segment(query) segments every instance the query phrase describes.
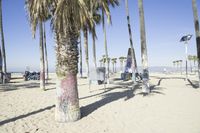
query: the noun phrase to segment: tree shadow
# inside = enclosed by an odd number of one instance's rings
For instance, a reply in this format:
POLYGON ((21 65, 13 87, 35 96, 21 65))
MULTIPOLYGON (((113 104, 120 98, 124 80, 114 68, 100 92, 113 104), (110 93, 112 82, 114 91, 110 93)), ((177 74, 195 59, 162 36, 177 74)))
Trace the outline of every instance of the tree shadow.
POLYGON ((114 78, 111 80, 115 81, 119 81, 123 79, 119 78, 114 78))
MULTIPOLYGON (((161 87, 158 87, 158 85, 151 85, 149 89, 150 89, 150 93, 146 93, 142 92, 137 93, 136 95, 142 95, 143 97, 148 96, 149 97, 150 96, 154 96, 155 94, 164 95, 166 94, 162 92, 161 91, 165 88, 161 87)), ((141 89, 142 88, 142 84, 140 84, 141 89)))
POLYGON ((116 86, 109 87, 98 89, 98 91, 100 91, 104 90, 104 91, 99 93, 88 96, 82 97, 78 99, 80 100, 90 98, 92 97, 101 95, 113 90, 118 89, 126 89, 131 88, 129 87, 133 85, 133 82, 129 82, 123 83, 124 81, 117 83, 113 83, 111 84, 116 86))
POLYGON ((160 86, 161 82, 163 79, 162 77, 161 80, 160 78, 157 84, 157 86, 160 86))
POLYGON ((81 77, 77 77, 80 79, 87 79, 87 77, 83 77, 85 76, 81 77))
POLYGON ((163 77, 165 78, 156 76, 150 76, 153 77, 156 79, 159 79, 157 85, 155 86, 160 86, 162 81, 165 79, 180 79, 185 80, 185 78, 179 77, 163 77))
POLYGON ((107 94, 106 94, 101 97, 104 97, 100 100, 90 104, 83 107, 81 107, 81 113, 82 117, 86 117, 87 116, 99 108, 105 105, 118 100, 124 98, 124 101, 126 101, 134 97, 135 96, 132 89, 131 90, 127 90, 122 92, 115 92, 107 94))
POLYGON ((126 82, 122 81, 124 82, 114 83, 114 85, 129 86, 130 86, 134 84, 131 80, 131 82, 126 82))
POLYGON ((154 76, 150 76, 156 79, 181 79, 185 80, 185 78, 181 77, 164 77, 154 76))
POLYGON ((47 86, 52 85, 56 85, 56 83, 49 82, 44 84, 47 86))
MULTIPOLYGON (((9 91, 19 90, 22 89, 32 89, 39 88, 40 87, 40 83, 29 82, 29 83, 18 84, 14 84, 10 83, 4 85, 0 85, 0 92, 9 91)), ((49 83, 44 85, 46 86, 46 87, 51 85, 55 85, 55 83, 49 83)), ((49 90, 51 89, 46 89, 49 90)))
POLYGON ((197 81, 191 81, 189 78, 188 81, 190 84, 187 85, 190 85, 195 89, 199 88, 199 82, 197 81))
POLYGON ((161 92, 164 88, 163 87, 159 87, 155 85, 151 85, 150 88, 150 94, 154 94, 152 95, 157 94, 165 95, 165 93, 161 92))
POLYGON ((1 126, 8 123, 21 119, 25 118, 29 116, 34 115, 38 113, 40 113, 44 111, 49 110, 55 107, 55 105, 52 105, 47 107, 31 112, 26 114, 11 118, 6 120, 0 121, 0 126, 1 126))
POLYGON ((57 88, 55 87, 51 88, 48 88, 44 90, 46 91, 55 90, 57 88))
POLYGON ((39 87, 39 83, 28 83, 26 84, 9 84, 1 85, 0 90, 0 92, 11 91, 23 89, 32 89, 38 87, 39 87))
POLYGON ((0 92, 4 92, 18 90, 16 88, 8 89, 2 88, 4 89, 0 89, 0 92))
POLYGON ((12 78, 11 76, 11 80, 19 79, 23 79, 23 75, 22 77, 16 77, 12 78))
POLYGON ((78 86, 83 86, 88 85, 90 84, 78 84, 78 86))
POLYGON ((105 89, 101 89, 99 90, 104 90, 104 91, 99 93, 88 96, 82 97, 78 99, 81 100, 93 97, 101 95, 111 91, 115 89, 121 88, 121 86, 115 86, 113 87, 109 87, 105 89))
POLYGON ((8 83, 21 83, 18 81, 11 81, 8 83))
MULTIPOLYGON (((186 80, 190 83, 186 85, 191 85, 192 87, 196 89, 199 88, 199 82, 197 81, 192 80, 194 81, 192 81, 189 79, 186 80)), ((159 79, 159 82, 158 80, 157 86, 160 86, 161 85, 161 81, 165 79, 181 79, 185 80, 185 78, 178 77, 164 78, 160 78, 155 76, 153 77, 159 79)))

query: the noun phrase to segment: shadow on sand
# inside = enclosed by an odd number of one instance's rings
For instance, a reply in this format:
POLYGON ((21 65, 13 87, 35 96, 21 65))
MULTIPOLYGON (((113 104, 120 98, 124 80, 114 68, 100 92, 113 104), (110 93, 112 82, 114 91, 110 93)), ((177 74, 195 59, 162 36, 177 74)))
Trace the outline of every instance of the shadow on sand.
MULTIPOLYGON (((185 78, 179 77, 163 78, 155 76, 151 76, 157 79, 159 79, 157 86, 161 86, 160 85, 162 81, 162 80, 167 79, 180 79, 185 80, 185 78)), ((191 86, 195 89, 199 88, 199 82, 194 80, 192 82, 190 79, 186 80, 190 83, 189 84, 186 84, 191 86)))
MULTIPOLYGON (((80 100, 100 95, 103 98, 101 99, 88 105, 81 107, 81 113, 82 117, 86 117, 87 116, 99 108, 100 108, 108 104, 118 100, 123 99, 126 103, 126 101, 131 99, 132 98, 136 95, 150 96, 157 94, 161 94, 164 95, 164 93, 160 92, 162 89, 163 88, 156 86, 158 85, 153 85, 150 87, 151 93, 148 95, 146 95, 142 93, 136 93, 136 91, 141 89, 141 84, 132 85, 129 81, 129 83, 120 83, 116 84, 116 86, 108 88, 106 88, 106 90, 102 92, 88 96, 80 98, 78 99, 80 100), (116 92, 110 92, 111 91, 116 89, 120 89, 124 91, 116 92), (108 93, 109 91, 110 93, 108 93)), ((51 106, 46 107, 29 113, 15 117, 11 118, 6 120, 0 121, 0 126, 1 126, 8 123, 21 119, 43 112, 47 110, 49 110, 55 107, 55 105, 51 105, 51 106)), ((38 86, 39 86, 39 82, 38 84, 34 84, 38 86)), ((54 89, 56 88, 51 88, 54 89)))
POLYGON ((21 119, 25 118, 29 116, 34 115, 38 113, 45 112, 43 111, 49 110, 55 107, 55 105, 51 105, 53 106, 50 106, 37 110, 26 114, 11 118, 6 120, 0 121, 0 126, 1 126, 8 123, 21 119))
MULTIPOLYGON (((11 82, 12 83, 8 83, 4 85, 0 85, 0 92, 12 91, 22 89, 32 89, 39 88, 40 87, 40 83, 35 83, 31 82, 31 83, 18 84, 14 84, 11 82)), ((48 83, 44 86, 55 85, 55 83, 54 83, 48 83)), ((52 88, 46 90, 51 90, 55 88, 50 89, 52 88)))
POLYGON ((82 117, 83 117, 87 116, 99 108, 114 101, 124 98, 125 101, 131 99, 129 98, 133 98, 134 96, 133 90, 125 90, 127 91, 119 92, 115 92, 103 95, 101 100, 95 102, 91 104, 87 105, 83 107, 81 107, 81 112, 82 114, 81 113, 82 117))
POLYGON ((142 84, 137 84, 132 86, 132 83, 130 88, 130 83, 125 84, 124 83, 122 84, 114 87, 108 88, 107 87, 106 91, 93 95, 81 98, 79 99, 89 98, 95 96, 102 95, 102 99, 100 100, 85 106, 81 107, 82 118, 87 116, 99 108, 100 108, 105 105, 111 103, 120 99, 124 99, 124 101, 126 101, 132 98, 134 98, 135 95, 152 96, 156 94, 159 94, 164 95, 164 93, 160 91, 164 90, 162 88, 155 85, 150 86, 150 94, 146 95, 146 94, 139 92, 141 93, 136 93, 137 90, 141 89, 142 84), (107 93, 108 92, 113 90, 116 89, 121 88, 119 89, 124 89, 124 88, 124 84, 126 86, 127 84, 128 88, 125 88, 126 90, 124 91, 107 93), (105 94, 106 92, 107 94, 105 94))
POLYGON ((187 85, 190 85, 195 89, 199 88, 199 82, 197 81, 193 81, 195 80, 191 81, 189 78, 188 80, 189 84, 187 85))

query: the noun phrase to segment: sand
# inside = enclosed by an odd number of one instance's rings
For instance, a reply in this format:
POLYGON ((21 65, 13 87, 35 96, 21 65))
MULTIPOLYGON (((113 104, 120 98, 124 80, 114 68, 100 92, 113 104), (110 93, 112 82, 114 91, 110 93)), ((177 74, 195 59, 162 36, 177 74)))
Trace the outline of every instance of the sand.
POLYGON ((4 86, 0 85, 0 133, 70 133, 146 133, 200 133, 200 89, 197 89, 197 75, 189 75, 192 85, 184 80, 184 75, 178 74, 171 74, 151 73, 150 81, 151 87, 151 94, 147 96, 143 96, 141 92, 141 85, 139 84, 135 86, 135 90, 132 90, 131 81, 124 82, 118 79, 120 74, 113 75, 113 81, 110 85, 106 85, 107 89, 105 91, 103 85, 92 85, 90 91, 89 88, 87 79, 79 79, 78 82, 79 98, 82 115, 81 120, 73 123, 58 123, 54 120, 55 98, 55 74, 50 75, 51 79, 47 87, 47 91, 43 91, 39 89, 39 81, 24 81, 19 77, 22 75, 12 75, 16 79, 12 79, 10 83, 4 86))

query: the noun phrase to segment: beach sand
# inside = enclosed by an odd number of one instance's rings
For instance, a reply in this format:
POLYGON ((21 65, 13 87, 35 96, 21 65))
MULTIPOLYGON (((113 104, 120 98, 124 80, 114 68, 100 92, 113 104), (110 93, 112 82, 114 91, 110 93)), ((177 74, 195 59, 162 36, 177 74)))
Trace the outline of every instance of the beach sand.
POLYGON ((197 89, 197 75, 189 75, 189 79, 191 80, 192 84, 184 80, 184 75, 176 74, 151 73, 150 81, 151 87, 151 94, 147 96, 143 96, 141 92, 141 85, 136 85, 132 91, 131 81, 124 82, 118 79, 119 78, 119 74, 114 75, 111 84, 106 85, 106 91, 103 85, 91 85, 91 90, 89 90, 88 81, 87 79, 78 79, 79 100, 82 114, 82 118, 78 121, 73 123, 58 123, 54 120, 55 98, 55 80, 56 82, 55 74, 50 74, 51 79, 46 87, 48 91, 43 91, 39 89, 39 81, 23 81, 20 74, 12 75, 15 79, 12 79, 10 84, 0 86, 0 133, 70 133, 146 133, 200 133, 200 89, 197 89))

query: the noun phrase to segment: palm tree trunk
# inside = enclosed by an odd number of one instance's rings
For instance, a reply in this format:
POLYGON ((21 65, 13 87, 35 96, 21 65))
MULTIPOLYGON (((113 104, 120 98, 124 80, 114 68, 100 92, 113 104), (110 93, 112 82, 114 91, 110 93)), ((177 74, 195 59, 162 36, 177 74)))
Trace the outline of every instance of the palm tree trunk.
POLYGON ((3 78, 2 75, 3 77, 2 72, 2 59, 1 46, 0 49, 0 83, 4 82, 3 81, 2 82, 3 78))
POLYGON ((80 112, 78 96, 77 80, 78 66, 78 40, 79 34, 77 30, 72 23, 71 25, 70 23, 70 27, 65 28, 67 29, 66 34, 62 34, 57 33, 57 36, 59 36, 59 38, 57 41, 57 47, 56 51, 57 63, 56 67, 57 81, 56 87, 57 91, 56 100, 55 117, 56 121, 61 122, 71 122, 80 119, 80 112))
POLYGON ((97 69, 96 56, 96 48, 95 37, 95 33, 92 33, 93 45, 93 60, 95 68, 96 69, 97 69))
POLYGON ((149 78, 148 63, 147 48, 146 43, 146 39, 145 24, 144 13, 143 4, 143 0, 138 0, 139 11, 140 23, 140 28, 141 44, 141 56, 142 60, 143 74, 143 87, 142 91, 145 93, 149 93, 150 92, 149 87, 149 78))
POLYGON ((3 83, 4 85, 6 81, 4 80, 6 80, 5 75, 7 72, 6 56, 5 47, 4 38, 3 25, 2 10, 2 0, 0 0, 0 30, 1 34, 0 32, 1 36, 2 49, 1 53, 2 51, 3 64, 3 68, 2 72, 4 73, 3 76, 4 74, 3 79, 3 83))
POLYGON ((44 30, 44 45, 45 57, 45 61, 46 75, 46 83, 48 83, 49 76, 48 63, 48 57, 47 52, 46 39, 46 34, 45 23, 43 24, 44 30))
POLYGON ((196 66, 195 59, 193 60, 194 64, 194 71, 196 75, 196 66))
POLYGON ((122 71, 124 71, 124 61, 122 61, 122 71))
POLYGON ((114 63, 112 63, 113 67, 113 74, 114 72, 114 63))
POLYGON ((85 26, 83 30, 84 34, 84 42, 85 54, 86 66, 87 78, 89 78, 89 61, 88 48, 88 31, 86 27, 85 26))
POLYGON ((122 72, 123 70, 123 61, 120 61, 120 68, 122 72))
POLYGON ((198 14, 196 0, 192 0, 193 13, 194 17, 194 22, 196 37, 196 41, 197 49, 198 63, 198 67, 199 81, 199 89, 200 87, 200 36, 199 21, 198 14))
POLYGON ((180 65, 181 74, 182 76, 182 61, 180 65))
POLYGON ((82 48, 81 35, 80 36, 80 46, 79 44, 80 49, 79 47, 80 53, 79 52, 80 56, 79 54, 80 57, 80 71, 81 79, 83 77, 82 70, 82 48))
POLYGON ((43 35, 44 35, 43 30, 43 26, 42 21, 39 22, 40 36, 40 89, 45 90, 45 69, 44 54, 44 50, 43 35))
POLYGON ((137 64, 136 60, 135 51, 133 45, 132 34, 130 22, 129 9, 128 4, 128 0, 125 0, 126 11, 127 19, 128 29, 129 33, 129 37, 131 50, 132 61, 133 65, 132 66, 133 78, 132 79, 135 84, 136 80, 135 82, 135 75, 134 77, 135 73, 139 72, 138 71, 137 68, 137 64))
POLYGON ((106 31, 105 22, 104 18, 105 20, 104 16, 104 12, 102 9, 102 22, 103 26, 104 38, 104 44, 105 52, 107 67, 107 83, 109 83, 109 66, 108 55, 107 42, 107 38, 106 31))
POLYGON ((115 64, 115 74, 117 72, 116 63, 115 64))

